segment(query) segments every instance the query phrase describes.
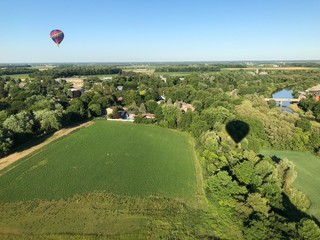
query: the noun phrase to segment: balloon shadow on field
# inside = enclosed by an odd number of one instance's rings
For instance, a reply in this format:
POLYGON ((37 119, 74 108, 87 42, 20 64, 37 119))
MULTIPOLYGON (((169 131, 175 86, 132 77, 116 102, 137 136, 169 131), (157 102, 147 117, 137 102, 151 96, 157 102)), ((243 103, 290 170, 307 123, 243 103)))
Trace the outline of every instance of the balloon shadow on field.
POLYGON ((240 120, 232 120, 226 124, 226 130, 229 135, 234 141, 237 144, 243 140, 248 134, 250 130, 250 126, 245 122, 240 120))

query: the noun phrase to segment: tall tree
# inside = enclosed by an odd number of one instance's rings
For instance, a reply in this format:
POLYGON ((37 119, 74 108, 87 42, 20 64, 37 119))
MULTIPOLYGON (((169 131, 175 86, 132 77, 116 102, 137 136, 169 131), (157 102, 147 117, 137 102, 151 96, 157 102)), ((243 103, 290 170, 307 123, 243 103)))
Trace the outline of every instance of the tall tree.
POLYGON ((57 130, 61 128, 61 125, 60 120, 62 116, 62 114, 60 111, 54 110, 45 109, 43 110, 39 110, 34 112, 36 122, 37 120, 41 128, 39 129, 42 131, 46 131, 57 130))
POLYGON ((13 140, 12 140, 10 135, 8 134, 9 133, 0 129, 0 156, 2 156, 8 152, 10 148, 13 144, 13 140))
POLYGON ((15 133, 32 133, 32 130, 34 125, 34 121, 33 117, 30 113, 23 111, 22 112, 12 115, 5 120, 3 124, 4 128, 11 131, 15 133))
POLYGON ((146 111, 147 111, 145 106, 144 103, 141 103, 140 107, 139 108, 139 112, 142 113, 146 113, 146 111))

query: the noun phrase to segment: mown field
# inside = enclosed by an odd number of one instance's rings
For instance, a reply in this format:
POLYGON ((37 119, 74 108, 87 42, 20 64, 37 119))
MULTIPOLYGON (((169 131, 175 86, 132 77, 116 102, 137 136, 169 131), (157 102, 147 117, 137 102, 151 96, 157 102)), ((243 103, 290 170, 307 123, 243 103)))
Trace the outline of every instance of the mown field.
POLYGON ((196 72, 154 72, 155 75, 170 76, 183 76, 193 74, 196 72))
POLYGON ((117 74, 99 74, 95 75, 88 75, 82 76, 79 78, 84 78, 97 77, 101 79, 102 79, 106 77, 114 77, 119 75, 117 74))
POLYGON ((18 74, 4 75, 5 78, 7 76, 11 78, 25 80, 23 79, 29 78, 29 73, 25 73, 27 74, 18 74))
MULTIPOLYGON (((31 200, 35 198, 48 200, 72 197, 73 195, 98 191, 133 196, 143 196, 155 194, 186 199, 192 199, 196 193, 196 182, 195 157, 191 139, 180 133, 151 126, 138 125, 103 121, 99 121, 91 126, 78 131, 54 142, 17 163, 17 167, 0 177, 0 201, 6 202, 31 200)), ((0 174, 6 170, 5 168, 0 174)))
POLYGON ((320 220, 320 190, 319 192, 320 186, 320 159, 308 152, 288 151, 281 151, 265 150, 260 153, 269 156, 276 156, 282 158, 286 158, 291 161, 295 164, 295 168, 297 172, 297 179, 293 182, 294 186, 305 193, 311 202, 311 207, 306 211, 320 220))
POLYGON ((202 178, 194 152, 193 139, 188 135, 175 131, 152 126, 113 122, 102 120, 57 140, 14 164, 14 169, 6 168, 0 171, 0 239, 95 239, 100 238, 113 239, 157 239, 161 238, 192 239, 203 236, 220 237, 232 239, 242 235, 237 222, 230 219, 229 214, 222 209, 218 210, 208 209, 203 191, 202 178))

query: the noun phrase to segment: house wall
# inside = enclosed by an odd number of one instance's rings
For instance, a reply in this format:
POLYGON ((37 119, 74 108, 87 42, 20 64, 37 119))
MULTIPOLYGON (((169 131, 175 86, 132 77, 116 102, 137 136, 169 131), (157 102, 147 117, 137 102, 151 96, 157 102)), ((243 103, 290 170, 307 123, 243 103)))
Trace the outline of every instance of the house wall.
POLYGON ((320 94, 314 94, 313 97, 316 101, 320 101, 320 94))

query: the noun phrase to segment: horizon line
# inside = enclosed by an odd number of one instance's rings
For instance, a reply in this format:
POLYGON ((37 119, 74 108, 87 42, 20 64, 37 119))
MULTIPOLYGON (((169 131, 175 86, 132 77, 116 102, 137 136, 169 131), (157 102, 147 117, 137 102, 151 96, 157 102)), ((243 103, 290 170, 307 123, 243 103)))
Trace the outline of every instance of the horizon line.
POLYGON ((127 63, 125 64, 140 63, 229 63, 250 62, 283 62, 281 63, 290 62, 320 62, 320 59, 315 60, 309 59, 311 60, 305 60, 297 59, 295 60, 220 60, 222 61, 216 60, 186 60, 178 61, 180 60, 159 61, 63 61, 59 62, 53 61, 49 61, 29 62, 0 62, 0 64, 51 64, 82 63, 107 63, 114 64, 118 63, 122 64, 127 63))

